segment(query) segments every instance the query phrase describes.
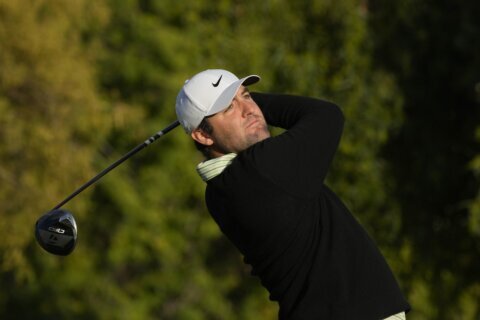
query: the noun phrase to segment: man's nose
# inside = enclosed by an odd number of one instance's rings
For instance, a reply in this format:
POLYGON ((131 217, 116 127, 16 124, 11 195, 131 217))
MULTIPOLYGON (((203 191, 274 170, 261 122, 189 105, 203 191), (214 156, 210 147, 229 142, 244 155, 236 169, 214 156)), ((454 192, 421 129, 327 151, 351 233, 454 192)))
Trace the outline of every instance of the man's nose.
POLYGON ((248 102, 243 102, 241 103, 242 107, 242 112, 243 116, 248 116, 254 113, 255 107, 256 106, 252 103, 248 102))

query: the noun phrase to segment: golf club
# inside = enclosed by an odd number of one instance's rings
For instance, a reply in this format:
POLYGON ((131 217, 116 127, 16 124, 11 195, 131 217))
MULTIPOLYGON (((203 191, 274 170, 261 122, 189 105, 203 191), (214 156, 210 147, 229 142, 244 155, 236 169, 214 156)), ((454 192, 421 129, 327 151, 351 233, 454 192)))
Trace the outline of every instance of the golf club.
POLYGON ((77 240, 77 226, 73 214, 68 211, 60 208, 90 186, 99 180, 109 172, 134 155, 179 125, 178 119, 162 130, 156 133, 127 153, 80 187, 49 211, 38 219, 35 225, 35 236, 40 246, 47 251, 56 255, 68 255, 74 250, 77 240))

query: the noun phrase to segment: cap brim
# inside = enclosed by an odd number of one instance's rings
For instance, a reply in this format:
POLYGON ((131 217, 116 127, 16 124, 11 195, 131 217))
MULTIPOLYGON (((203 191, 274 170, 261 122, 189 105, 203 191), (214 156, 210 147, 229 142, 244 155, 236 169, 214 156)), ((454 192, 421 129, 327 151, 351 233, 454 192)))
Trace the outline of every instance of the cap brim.
POLYGON ((251 85, 258 82, 261 78, 257 75, 250 75, 236 81, 226 88, 214 103, 210 109, 205 116, 210 116, 215 114, 227 108, 231 103, 237 92, 242 85, 246 86, 251 85))

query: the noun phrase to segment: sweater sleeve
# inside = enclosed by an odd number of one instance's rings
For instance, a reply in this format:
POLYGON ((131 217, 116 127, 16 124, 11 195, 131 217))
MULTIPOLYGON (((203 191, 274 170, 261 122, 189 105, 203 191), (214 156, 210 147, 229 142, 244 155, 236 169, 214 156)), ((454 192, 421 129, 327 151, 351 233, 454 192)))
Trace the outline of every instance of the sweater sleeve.
POLYGON ((268 124, 287 130, 281 134, 263 141, 246 150, 252 160, 259 171, 291 194, 302 197, 309 197, 316 196, 321 190, 325 178, 341 137, 344 119, 341 110, 335 104, 318 99, 288 95, 256 93, 252 93, 252 96, 262 111, 268 124))

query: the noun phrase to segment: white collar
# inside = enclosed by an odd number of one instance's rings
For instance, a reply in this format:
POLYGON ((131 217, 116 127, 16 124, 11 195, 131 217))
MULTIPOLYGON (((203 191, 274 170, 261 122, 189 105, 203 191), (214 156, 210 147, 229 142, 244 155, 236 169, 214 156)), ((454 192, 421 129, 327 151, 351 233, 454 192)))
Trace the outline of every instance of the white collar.
POLYGON ((230 153, 219 157, 208 160, 202 162, 197 165, 197 173, 201 176, 202 180, 206 182, 211 179, 221 174, 225 169, 229 165, 230 165, 233 160, 237 155, 236 153, 230 153))

